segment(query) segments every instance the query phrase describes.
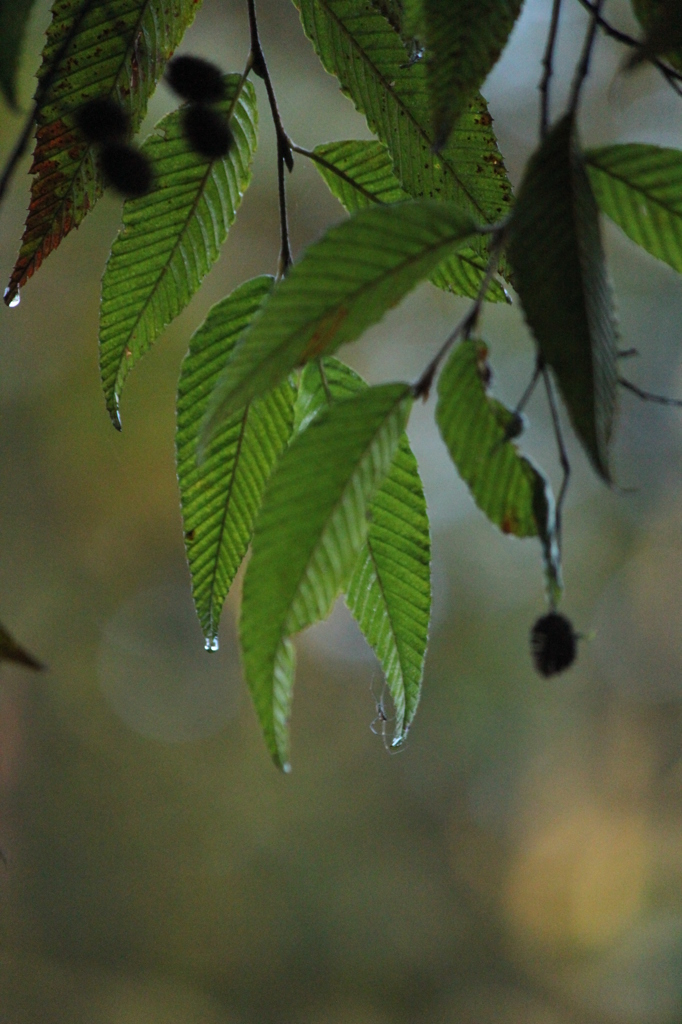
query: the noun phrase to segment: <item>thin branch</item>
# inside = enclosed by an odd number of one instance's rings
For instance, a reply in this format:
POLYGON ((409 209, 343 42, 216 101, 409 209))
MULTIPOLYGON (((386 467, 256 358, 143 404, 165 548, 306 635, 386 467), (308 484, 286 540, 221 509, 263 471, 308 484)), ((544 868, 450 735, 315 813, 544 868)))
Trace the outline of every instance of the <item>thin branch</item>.
POLYGON ((0 203, 2 201, 11 179, 20 160, 26 151, 36 119, 38 111, 46 96, 53 85, 62 61, 89 11, 94 6, 95 0, 85 0, 80 10, 76 15, 70 29, 64 37, 47 73, 39 81, 36 91, 34 102, 20 135, 10 155, 0 178, 0 203))
POLYGON ((571 468, 563 438, 557 404, 551 379, 546 365, 539 359, 540 370, 542 374, 546 392, 559 454, 559 460, 563 473, 563 477, 556 504, 555 521, 557 542, 560 555, 562 551, 562 509, 569 483, 571 468))
POLYGON ((553 0, 551 19, 545 52, 542 63, 543 67, 543 75, 539 87, 541 95, 540 132, 541 139, 545 138, 549 125, 550 87, 553 70, 554 53, 557 40, 560 13, 562 0, 553 0))
POLYGON ((590 62, 602 8, 604 0, 595 0, 592 9, 592 15, 586 35, 580 60, 576 69, 568 110, 572 115, 576 112, 584 83, 589 73, 590 62))
POLYGON ((284 128, 279 111, 273 84, 269 72, 260 40, 258 29, 255 0, 247 0, 251 41, 251 65, 255 74, 262 78, 265 85, 276 135, 277 147, 278 187, 281 243, 277 277, 282 277, 293 261, 291 251, 288 224, 286 192, 284 170, 285 164, 290 173, 293 169, 294 161, 291 142, 284 128))
MULTIPOLYGON (((626 46, 637 49, 641 49, 641 42, 628 34, 617 29, 606 20, 596 9, 596 4, 591 0, 577 0, 584 8, 596 16, 599 27, 606 35, 626 46)), ((668 83, 678 94, 682 96, 682 74, 663 61, 656 57, 649 57, 650 61, 664 77, 668 83)))
POLYGON ((506 224, 491 226, 490 230, 493 235, 487 268, 476 297, 468 311, 455 327, 434 357, 429 363, 419 378, 412 387, 412 393, 415 398, 422 397, 427 400, 434 377, 442 361, 454 343, 460 336, 466 339, 470 336, 477 323, 484 300, 495 273, 506 230, 506 224))
POLYGON ((682 408, 682 400, 678 399, 670 398, 646 391, 624 378, 618 376, 618 382, 624 389, 628 390, 642 400, 670 407, 682 408))

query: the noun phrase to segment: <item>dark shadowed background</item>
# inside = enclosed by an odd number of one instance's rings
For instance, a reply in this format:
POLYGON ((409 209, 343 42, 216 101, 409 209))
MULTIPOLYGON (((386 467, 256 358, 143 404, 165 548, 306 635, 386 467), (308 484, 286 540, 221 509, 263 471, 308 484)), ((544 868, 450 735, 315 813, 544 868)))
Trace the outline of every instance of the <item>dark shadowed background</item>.
MULTIPOLYGON (((174 391, 189 336, 214 302, 251 275, 276 269, 278 241, 273 134, 263 102, 255 178, 224 251, 201 291, 129 379, 122 402, 123 434, 111 429, 96 366, 100 275, 120 218, 120 203, 108 195, 26 286, 17 309, 0 308, 0 617, 50 669, 39 677, 3 664, 0 679, 0 845, 9 863, 0 869, 1 1024, 606 1024, 674 1024, 682 1012, 682 416, 622 395, 615 463, 620 490, 606 491, 571 442, 574 477, 565 517, 565 610, 584 634, 577 666, 554 681, 538 679, 530 664, 527 631, 544 606, 539 544, 503 538, 483 519, 454 473, 433 423, 433 404, 415 409, 410 429, 432 513, 434 614, 421 709, 403 753, 391 757, 370 729, 382 680, 373 657, 343 608, 301 638, 293 726, 293 774, 285 779, 270 765, 240 673, 235 641, 236 594, 226 603, 219 654, 205 654, 190 598, 173 458, 174 391)), ((679 362, 682 285, 677 277, 608 227, 606 236, 625 346, 641 350, 627 371, 644 387, 682 395, 679 362)), ((262 32, 289 132, 302 145, 368 134, 363 121, 321 68, 288 0, 260 0, 262 32)), ((587 143, 636 140, 681 145, 682 104, 651 70, 624 80, 616 46, 601 40, 582 116, 587 143)), ((508 52, 485 87, 512 179, 517 182, 536 135, 539 64, 550 7, 548 0, 528 0, 508 52)), ((466 305, 426 285, 343 355, 372 381, 415 377, 466 305)), ((239 0, 206 0, 181 48, 239 72, 249 49, 245 13, 239 0)), ((515 403, 532 370, 533 350, 517 306, 487 310, 484 323, 500 397, 515 403)), ((296 253, 343 213, 312 168, 299 157, 288 187, 296 253)), ((9 276, 28 200, 27 158, 0 213, 0 271, 9 276)), ((531 402, 525 448, 557 479, 555 446, 542 396, 531 402)), ((557 99, 564 97, 585 21, 577 2, 567 0, 557 99)), ((27 108, 49 11, 39 1, 29 31, 20 90, 27 108)), ((143 134, 174 102, 163 84, 152 103, 143 134)), ((21 121, 2 108, 0 143, 7 153, 21 121)), ((635 28, 626 4, 611 0, 607 12, 620 26, 635 28)))

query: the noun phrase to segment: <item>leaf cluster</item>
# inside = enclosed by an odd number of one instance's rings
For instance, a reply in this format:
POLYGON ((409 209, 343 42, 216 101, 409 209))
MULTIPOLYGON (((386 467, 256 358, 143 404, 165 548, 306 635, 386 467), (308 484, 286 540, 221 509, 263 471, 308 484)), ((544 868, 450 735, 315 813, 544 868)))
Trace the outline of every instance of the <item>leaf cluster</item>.
MULTIPOLYGON (((244 670, 269 751, 278 766, 287 768, 297 632, 326 617, 341 594, 380 663, 395 707, 394 745, 403 743, 419 703, 427 647, 431 598, 429 521, 418 468, 406 431, 413 402, 427 396, 438 372, 435 419, 454 466, 481 512, 507 537, 539 539, 552 617, 561 598, 561 491, 556 502, 547 478, 518 448, 524 417, 490 395, 489 349, 479 323, 486 302, 508 302, 515 288, 538 352, 534 382, 544 382, 558 431, 554 385, 592 467, 607 484, 612 480, 610 453, 617 410, 618 330, 601 237, 602 213, 646 251, 682 272, 682 152, 642 144, 612 145, 584 151, 579 138, 578 101, 600 15, 597 5, 570 105, 552 126, 545 125, 515 198, 481 87, 506 44, 522 8, 521 0, 295 0, 303 29, 323 65, 364 117, 375 139, 323 141, 310 152, 292 143, 282 123, 257 28, 255 0, 247 0, 252 45, 243 70, 228 74, 193 57, 175 58, 166 78, 184 102, 160 121, 140 147, 152 181, 146 194, 128 199, 103 277, 99 339, 101 378, 109 417, 120 428, 120 396, 128 374, 189 302, 217 258, 249 185, 258 136, 258 108, 251 73, 264 79, 276 133, 282 243, 277 275, 249 279, 215 305, 190 339, 178 386, 176 454, 184 533, 195 604, 209 650, 216 648, 222 607, 247 554, 239 630, 244 670), (472 303, 419 379, 369 386, 334 353, 356 340, 418 285, 424 281, 472 303), (292 169, 294 156, 311 160, 349 216, 326 231, 290 268, 284 168, 292 169)), ((98 124, 84 132, 85 111, 118 109, 134 134, 157 82, 200 5, 193 0, 57 0, 43 53, 35 102, 36 133, 30 205, 18 258, 5 297, 10 304, 43 261, 94 206, 104 187, 98 124)), ((678 62, 677 6, 634 0, 645 34, 639 58, 678 62)), ((0 34, 0 89, 14 105, 19 32, 0 34)), ((554 37, 550 31, 542 89, 548 97, 554 37)), ((568 666, 572 658, 543 658, 553 672, 568 666)), ((0 28, 10 16, 0 3, 0 28)))

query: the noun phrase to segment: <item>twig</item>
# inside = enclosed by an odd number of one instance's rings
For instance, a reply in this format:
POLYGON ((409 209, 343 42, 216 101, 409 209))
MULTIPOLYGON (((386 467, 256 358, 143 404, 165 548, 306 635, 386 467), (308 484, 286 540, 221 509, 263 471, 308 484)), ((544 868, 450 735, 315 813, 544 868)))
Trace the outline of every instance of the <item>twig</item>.
POLYGON ((545 52, 542 63, 543 67, 543 75, 539 87, 541 95, 540 132, 541 139, 545 138, 549 125, 550 85, 553 74, 553 64, 554 54, 557 38, 561 4, 562 0, 553 0, 551 19, 545 52))
MULTIPOLYGON (((637 49, 641 49, 641 42, 610 24, 601 14, 596 11, 596 4, 591 0, 577 0, 584 8, 597 17, 597 22, 601 30, 608 36, 624 45, 637 49)), ((682 96, 682 74, 663 61, 656 57, 649 57, 650 61, 664 77, 668 83, 678 94, 682 96)))
POLYGON ((555 436, 559 453, 559 459, 563 474, 563 478, 557 499, 555 517, 557 543, 560 555, 562 551, 562 509, 569 483, 571 468, 564 442, 556 400, 551 379, 546 365, 539 360, 540 370, 542 374, 553 424, 555 436))
POLYGON ((592 15, 586 35, 580 60, 577 66, 568 107, 569 113, 574 114, 577 109, 583 85, 589 73, 591 56, 596 38, 596 34, 599 23, 599 19, 604 0, 595 0, 592 9, 592 15))
POLYGON ((670 407, 682 407, 682 400, 678 399, 670 398, 646 391, 624 378, 618 376, 618 383, 624 388, 634 394, 642 400, 670 407))
POLYGON ((2 201, 11 179, 21 158, 25 153, 39 109, 54 82, 62 61, 81 26, 84 19, 94 5, 95 0, 85 0, 79 12, 75 17, 71 27, 65 36, 47 72, 38 84, 33 105, 18 139, 10 155, 0 178, 0 203, 2 201))
POLYGON ((284 170, 285 164, 290 173, 293 169, 294 161, 291 142, 284 128, 279 111, 273 86, 259 36, 255 0, 248 0, 248 8, 251 42, 251 65, 253 70, 264 82, 266 89, 276 136, 277 145, 278 189, 280 216, 280 226, 281 244, 278 268, 278 277, 282 277, 293 261, 291 251, 288 224, 286 192, 284 170))
POLYGON ((500 252, 503 244, 506 228, 506 224, 491 226, 490 231, 494 234, 490 249, 490 256, 485 275, 480 286, 476 297, 468 311, 457 324, 434 357, 429 363, 419 378, 412 387, 412 393, 415 398, 422 397, 427 400, 433 380, 440 364, 452 346, 459 337, 468 338, 476 325, 487 292, 495 273, 500 252))

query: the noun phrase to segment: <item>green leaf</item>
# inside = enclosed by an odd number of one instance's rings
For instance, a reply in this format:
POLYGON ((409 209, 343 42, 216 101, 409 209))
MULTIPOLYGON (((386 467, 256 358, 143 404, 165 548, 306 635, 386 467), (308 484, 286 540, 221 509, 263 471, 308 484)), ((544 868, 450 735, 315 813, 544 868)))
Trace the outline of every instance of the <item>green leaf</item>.
MULTIPOLYGON (((350 140, 319 145, 314 149, 315 165, 333 194, 350 213, 380 203, 392 203, 404 201, 410 197, 402 188, 394 173, 391 159, 386 147, 378 141, 350 140)), ((429 278, 438 287, 466 297, 476 298, 487 269, 487 261, 468 246, 448 257, 429 278)), ((489 301, 510 301, 507 294, 497 281, 492 281, 485 298, 489 301)))
POLYGON ((676 68, 682 70, 682 12, 678 0, 633 0, 633 9, 645 32, 641 50, 634 56, 631 66, 646 58, 655 57, 664 57, 676 68))
POLYGON ((528 322, 545 363, 553 369, 575 430, 596 471, 609 482, 608 453, 615 411, 617 384, 617 336, 614 312, 600 235, 598 211, 582 159, 575 142, 573 118, 567 115, 556 124, 528 165, 510 222, 508 254, 515 274, 515 283, 528 322))
MULTIPOLYGON (((428 636, 431 602, 429 521, 416 459, 403 433, 388 474, 373 500, 369 512, 369 530, 346 592, 347 605, 381 663, 395 708, 394 746, 403 740, 412 721, 419 701, 428 636)), ((319 409, 326 407, 329 395, 334 402, 366 390, 367 385, 355 372, 336 359, 327 358, 322 361, 323 377, 318 363, 309 363, 303 374, 297 402, 297 418, 302 429, 306 427, 319 409)))
POLYGON ((245 674, 266 741, 275 763, 284 768, 288 762, 288 719, 292 687, 278 682, 276 668, 285 639, 328 615, 340 590, 346 586, 368 533, 367 509, 389 470, 409 413, 412 398, 408 385, 395 384, 376 387, 334 404, 319 414, 286 450, 269 480, 255 529, 252 554, 244 581, 240 631, 245 674))
POLYGON ((624 144, 589 150, 584 155, 590 181, 599 207, 635 242, 682 274, 682 151, 641 144, 624 144))
POLYGON ((197 437, 212 389, 238 338, 272 290, 273 278, 265 276, 248 281, 213 307, 191 339, 189 351, 183 363, 178 390, 176 450, 186 549, 192 580, 194 602, 210 650, 215 641, 224 601, 247 549, 267 478, 288 442, 293 426, 294 389, 287 381, 259 401, 245 407, 223 423, 200 464, 197 460, 197 437))
POLYGON ((487 361, 488 347, 480 340, 470 339, 462 342, 451 354, 439 378, 436 420, 453 462, 479 508, 503 533, 520 537, 540 537, 543 546, 550 596, 555 603, 561 593, 561 571, 555 531, 555 505, 549 481, 525 456, 521 455, 512 439, 515 414, 500 402, 487 394, 490 371, 487 361))
POLYGON ((337 76, 359 111, 366 116, 369 127, 388 147, 397 177, 406 191, 415 198, 434 198, 458 203, 460 207, 486 223, 497 222, 507 214, 512 196, 511 188, 492 128, 492 120, 482 97, 476 95, 467 105, 442 152, 436 155, 426 68, 421 60, 411 62, 401 38, 387 20, 368 4, 350 0, 294 0, 300 9, 303 26, 327 71, 337 76))
POLYGON ((234 142, 225 158, 210 160, 193 152, 182 134, 180 110, 163 117, 141 148, 151 163, 155 185, 148 195, 125 202, 122 228, 113 245, 103 279, 100 318, 100 367, 108 410, 115 425, 119 426, 119 396, 126 376, 171 321, 183 310, 218 256, 251 177, 251 162, 256 146, 257 109, 255 93, 250 82, 243 83, 239 75, 226 76, 227 96, 217 108, 227 113, 233 110, 230 121, 234 142))
POLYGON ((295 367, 353 341, 401 300, 414 286, 429 275, 442 259, 475 233, 476 225, 454 205, 427 201, 416 201, 370 208, 331 228, 319 242, 313 244, 277 288, 241 339, 213 394, 204 435, 209 435, 222 419, 277 384, 295 367))
POLYGON ((437 152, 443 148, 457 119, 464 112, 467 102, 480 87, 498 59, 505 45, 522 6, 522 0, 417 0, 419 34, 426 47, 426 67, 433 119, 434 148, 437 152))
POLYGON ((133 132, 137 130, 145 114, 148 100, 166 64, 199 8, 200 0, 111 0, 95 3, 83 18, 84 0, 59 0, 54 4, 38 80, 50 74, 65 37, 78 25, 74 37, 37 112, 36 144, 33 157, 31 199, 19 255, 4 298, 8 304, 27 280, 70 231, 79 225, 104 191, 95 148, 85 142, 75 126, 74 113, 80 105, 95 97, 112 97, 130 113, 133 132))
POLYGON ((16 80, 26 27, 30 18, 34 0, 0 0, 0 88, 8 104, 17 109, 16 80))
POLYGON ((8 661, 20 664, 36 670, 40 670, 45 667, 39 662, 15 641, 11 634, 6 631, 4 627, 0 625, 0 661, 8 661))

